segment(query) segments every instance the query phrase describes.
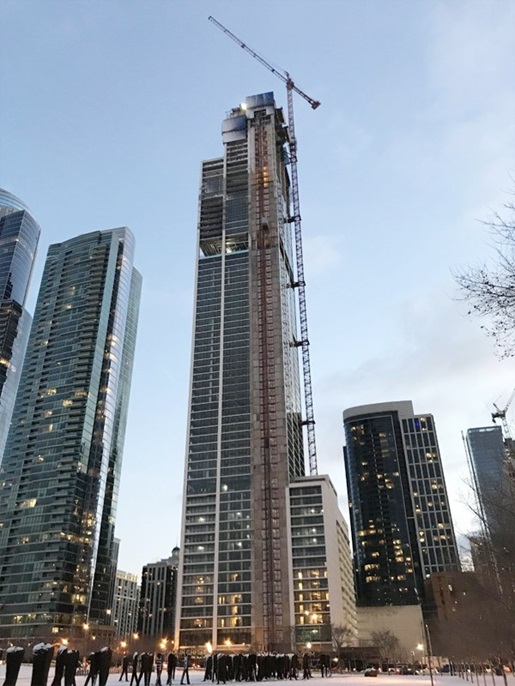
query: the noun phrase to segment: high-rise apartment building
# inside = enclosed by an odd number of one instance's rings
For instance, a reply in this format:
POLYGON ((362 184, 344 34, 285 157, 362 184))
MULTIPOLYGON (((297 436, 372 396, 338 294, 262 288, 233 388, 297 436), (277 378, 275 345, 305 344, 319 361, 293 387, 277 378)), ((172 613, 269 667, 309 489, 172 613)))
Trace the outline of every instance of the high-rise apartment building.
POLYGON ((201 174, 193 352, 181 551, 178 639, 181 646, 238 644, 264 649, 290 649, 293 621, 291 565, 289 557, 289 511, 287 490, 290 482, 304 474, 304 463, 295 300, 294 254, 292 240, 287 151, 288 132, 281 109, 276 106, 272 92, 247 98, 242 105, 232 110, 222 124, 224 156, 203 162, 201 174))
POLYGON ((117 635, 126 638, 130 638, 137 629, 138 616, 140 593, 140 588, 138 584, 138 575, 118 570, 115 577, 114 594, 112 612, 112 623, 114 627, 117 635))
POLYGON ((32 320, 28 312, 24 309, 41 229, 23 202, 5 190, 0 189, 0 371, 0 465, 1 463, 13 412, 15 399, 32 320))
POLYGON ((142 279, 133 266, 134 237, 127 227, 87 234, 53 245, 49 248, 1 472, 0 493, 0 637, 46 637, 53 633, 81 631, 84 624, 110 624, 108 601, 116 510, 142 279))
POLYGON ((465 442, 469 459, 469 464, 478 507, 478 514, 484 529, 489 530, 496 527, 499 523, 499 514, 498 507, 504 505, 502 495, 505 491, 505 481, 507 476, 506 465, 506 448, 503 437, 501 426, 490 426, 468 429, 465 436, 465 442))
POLYGON ((365 606, 414 605, 422 601, 425 579, 435 572, 459 570, 459 559, 433 417, 429 415, 414 415, 412 402, 405 401, 369 405, 347 409, 343 413, 346 442, 345 459, 354 554, 357 604, 365 606))
POLYGON ((178 568, 180 557, 180 550, 176 547, 169 558, 162 559, 158 562, 145 565, 142 570, 142 576, 137 629, 142 637, 152 637, 173 640, 176 617, 177 589, 178 568))
POLYGON ((328 475, 299 477, 289 488, 291 532, 291 553, 292 557, 295 645, 304 647, 310 644, 319 651, 333 651, 333 626, 347 627, 349 631, 347 639, 349 643, 356 639, 357 627, 353 572, 348 527, 338 506, 337 494, 328 475))

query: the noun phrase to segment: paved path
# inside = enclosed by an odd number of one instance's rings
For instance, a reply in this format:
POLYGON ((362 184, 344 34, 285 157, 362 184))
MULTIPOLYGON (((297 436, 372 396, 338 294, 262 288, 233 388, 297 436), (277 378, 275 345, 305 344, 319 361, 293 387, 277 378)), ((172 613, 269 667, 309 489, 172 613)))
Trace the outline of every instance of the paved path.
MULTIPOLYGON (((431 686, 429 675, 406 676, 381 674, 376 678, 366 677, 362 674, 350 673, 352 674, 334 674, 328 678, 321 678, 318 674, 309 680, 309 686, 431 686)), ((468 681, 447 675, 434 675, 434 686, 485 686, 483 678, 479 677, 479 683, 475 680, 468 681)), ((30 686, 32 669, 30 665, 22 665, 16 686, 30 686)), ((204 670, 190 670, 190 680, 192 685, 202 685, 204 670)), ((128 686, 129 682, 119 682, 119 674, 113 672, 109 677, 107 686, 128 686)), ((496 676, 494 680, 489 674, 486 678, 486 686, 505 686, 502 677, 496 676)), ((264 686, 271 684, 282 684, 286 686, 291 683, 286 680, 282 681, 271 680, 260 682, 264 686)), ((5 676, 5 664, 0 666, 0 685, 3 684, 5 676)), ((182 670, 178 669, 176 678, 172 686, 179 686, 182 670)), ((77 686, 83 686, 86 679, 85 675, 76 678, 77 686)), ((246 682, 228 682, 228 686, 246 686, 246 682)), ((508 686, 515 686, 515 680, 512 675, 508 675, 508 686)), ((50 686, 53 675, 53 668, 51 668, 47 686, 50 686)), ((155 686, 155 674, 152 674, 151 686, 155 686)), ((166 674, 164 671, 162 680, 163 686, 166 682, 166 674)), ((298 684, 304 684, 303 680, 299 677, 298 684)), ((210 681, 205 685, 210 686, 210 681)))

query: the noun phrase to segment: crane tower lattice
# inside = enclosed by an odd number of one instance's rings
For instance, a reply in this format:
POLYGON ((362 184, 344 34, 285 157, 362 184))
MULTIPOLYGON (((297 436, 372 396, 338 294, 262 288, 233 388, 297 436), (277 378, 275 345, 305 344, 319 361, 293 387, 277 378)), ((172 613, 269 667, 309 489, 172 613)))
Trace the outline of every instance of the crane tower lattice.
POLYGON ((290 164, 291 176, 291 205, 292 213, 288 220, 294 227, 296 258, 296 281, 291 284, 298 292, 299 321, 300 329, 300 341, 295 341, 295 345, 301 348, 302 358, 305 411, 304 423, 307 431, 307 443, 310 475, 318 474, 313 397, 311 375, 307 312, 303 256, 302 233, 298 176, 297 142, 295 132, 293 96, 294 91, 310 104, 313 110, 320 106, 320 102, 313 99, 296 86, 289 73, 285 71, 274 67, 213 17, 209 16, 209 20, 261 64, 286 84, 288 116, 290 164))

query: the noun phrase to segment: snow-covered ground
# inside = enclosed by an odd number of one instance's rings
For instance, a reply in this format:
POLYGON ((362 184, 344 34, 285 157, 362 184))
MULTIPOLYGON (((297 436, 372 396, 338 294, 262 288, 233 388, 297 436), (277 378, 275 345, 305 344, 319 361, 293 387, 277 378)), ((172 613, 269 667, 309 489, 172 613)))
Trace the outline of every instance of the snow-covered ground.
MULTIPOLYGON (((430 686, 430 679, 429 675, 406 676, 381 674, 375 678, 353 673, 355 674, 334 674, 330 677, 322 679, 317 673, 309 681, 309 686, 430 686)), ((483 678, 479 676, 479 682, 472 679, 468 682, 458 677, 437 674, 433 677, 435 686, 485 686, 483 678)), ((31 674, 31 665, 22 665, 16 686, 30 686, 31 674)), ((201 685, 204 674, 203 670, 190 670, 190 680, 192 685, 201 685)), ((504 686, 503 677, 487 675, 486 680, 486 686, 504 686)), ((108 686, 116 686, 119 682, 119 673, 111 673, 108 680, 108 686)), ((173 684, 179 686, 182 670, 178 669, 173 684)), ((78 676, 76 680, 77 686, 83 686, 86 679, 86 676, 78 676)), ((5 676, 5 663, 0 668, 0 683, 3 683, 5 676)), ((53 675, 53 668, 51 668, 47 686, 50 686, 53 675)), ((512 675, 508 675, 508 686, 515 682, 512 675)), ((260 682, 264 685, 278 683, 272 680, 260 682)), ((155 674, 152 674, 151 686, 155 686, 155 674)), ((166 673, 163 673, 162 684, 166 684, 166 673)), ((228 682, 229 685, 237 682, 228 682)), ((289 682, 285 681, 284 686, 289 682)))

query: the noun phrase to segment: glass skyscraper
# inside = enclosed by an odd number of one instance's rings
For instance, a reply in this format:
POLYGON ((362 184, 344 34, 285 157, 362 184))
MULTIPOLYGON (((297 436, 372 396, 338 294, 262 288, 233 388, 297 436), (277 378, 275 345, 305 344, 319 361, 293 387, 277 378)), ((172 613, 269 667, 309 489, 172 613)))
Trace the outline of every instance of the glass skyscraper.
POLYGON ((429 415, 414 415, 412 402, 404 401, 355 407, 343 411, 346 442, 345 461, 353 542, 357 604, 362 606, 415 605, 423 599, 424 580, 435 572, 459 570, 459 559, 433 417, 429 415))
POLYGON ((193 351, 179 587, 178 640, 181 646, 239 644, 264 649, 289 648, 293 615, 291 568, 288 549, 288 483, 304 474, 304 463, 294 287, 295 283, 286 146, 288 132, 281 109, 276 107, 272 92, 247 98, 242 105, 232 110, 222 124, 224 156, 203 162, 201 176, 193 351))
POLYGON ((133 266, 134 239, 127 227, 87 234, 49 247, 11 427, 0 474, 0 636, 44 639, 61 632, 80 631, 84 623, 109 624, 108 603, 112 569, 111 562, 117 501, 142 279, 133 266))
POLYGON ((24 308, 40 235, 40 228, 23 202, 7 191, 0 189, 0 465, 11 421, 17 389, 31 325, 31 317, 24 308))
POLYGON ((499 518, 499 507, 505 504, 507 488, 507 453, 501 426, 490 426, 468 429, 465 438, 469 459, 475 494, 479 510, 478 515, 484 530, 495 530, 500 525, 499 518))

